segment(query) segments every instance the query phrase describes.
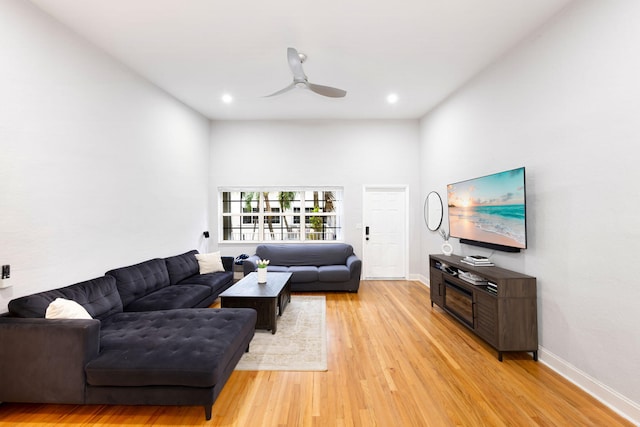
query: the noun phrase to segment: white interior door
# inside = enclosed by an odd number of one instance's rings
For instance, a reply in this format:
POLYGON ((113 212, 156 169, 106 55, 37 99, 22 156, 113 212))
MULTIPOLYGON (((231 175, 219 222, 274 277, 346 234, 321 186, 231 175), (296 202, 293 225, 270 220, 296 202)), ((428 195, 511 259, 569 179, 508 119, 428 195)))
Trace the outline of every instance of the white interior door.
POLYGON ((363 266, 365 279, 406 279, 407 263, 407 191, 406 187, 373 187, 364 189, 363 214, 363 266))

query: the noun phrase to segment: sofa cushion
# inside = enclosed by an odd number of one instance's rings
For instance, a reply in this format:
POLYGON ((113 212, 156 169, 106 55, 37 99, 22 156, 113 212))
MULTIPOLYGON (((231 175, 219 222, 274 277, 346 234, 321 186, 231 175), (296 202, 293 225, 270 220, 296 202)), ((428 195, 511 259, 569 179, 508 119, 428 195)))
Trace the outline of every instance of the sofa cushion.
POLYGON ((318 277, 320 281, 325 282, 342 282, 350 280, 350 270, 347 266, 343 265, 332 265, 330 266, 323 266, 319 267, 318 272, 318 277))
POLYGON ((209 287, 200 285, 175 285, 162 288, 139 298, 127 305, 125 311, 142 311, 165 310, 196 307, 202 301, 208 298, 212 292, 209 287))
POLYGON ((108 271, 106 274, 115 277, 117 287, 125 309, 132 302, 161 288, 168 286, 170 282, 166 265, 164 260, 156 258, 137 264, 108 271))
POLYGON ((145 386, 162 385, 204 387, 211 387, 219 382, 225 370, 247 335, 253 335, 256 321, 256 311, 252 309, 212 309, 204 308, 138 313, 120 313, 103 323, 101 331, 101 354, 86 365, 87 383, 92 386, 145 386))
POLYGON ((290 272, 290 267, 286 266, 279 266, 275 265, 271 266, 271 265, 267 267, 268 272, 279 272, 285 273, 290 272))
POLYGON ((233 284, 233 271, 223 271, 225 272, 220 272, 191 276, 176 284, 176 286, 191 285, 198 285, 210 287, 211 292, 217 295, 225 290, 233 284))
POLYGON ((167 269, 171 286, 193 275, 199 274, 199 266, 195 255, 198 254, 198 250, 192 250, 183 254, 170 257, 164 259, 167 269))
POLYGON ((62 298, 74 301, 83 306, 92 317, 98 319, 104 319, 115 313, 123 312, 123 305, 114 278, 110 276, 101 277, 78 283, 65 287, 21 297, 10 301, 8 305, 9 312, 14 316, 28 318, 44 318, 49 304, 57 298, 62 298))
POLYGON ((57 298, 52 302, 50 303, 45 313, 45 318, 50 319, 92 319, 88 312, 81 305, 74 301, 62 298, 57 298))
POLYGON ((318 268, 314 266, 292 266, 287 270, 292 273, 291 280, 292 283, 301 283, 314 282, 318 280, 318 268))
POLYGON ((225 271, 221 256, 219 251, 211 253, 203 254, 197 254, 196 256, 199 266, 199 270, 200 274, 204 274, 225 271))
POLYGON ((309 265, 314 266, 333 265, 346 264, 346 259, 353 254, 353 249, 351 245, 339 243, 332 243, 330 244, 270 244, 258 245, 256 251, 256 255, 262 259, 266 259, 270 260, 270 265, 299 266, 309 265))

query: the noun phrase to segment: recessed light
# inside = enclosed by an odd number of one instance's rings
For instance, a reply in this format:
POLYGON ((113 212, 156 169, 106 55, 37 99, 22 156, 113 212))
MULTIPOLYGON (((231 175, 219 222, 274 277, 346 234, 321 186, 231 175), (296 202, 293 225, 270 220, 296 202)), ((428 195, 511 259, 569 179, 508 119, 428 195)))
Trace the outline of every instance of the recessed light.
POLYGON ((221 98, 222 102, 226 104, 230 104, 233 100, 233 97, 229 94, 223 94, 221 98))
POLYGON ((387 96, 387 102, 391 104, 393 104, 397 103, 398 99, 399 99, 397 94, 393 93, 392 93, 387 96))

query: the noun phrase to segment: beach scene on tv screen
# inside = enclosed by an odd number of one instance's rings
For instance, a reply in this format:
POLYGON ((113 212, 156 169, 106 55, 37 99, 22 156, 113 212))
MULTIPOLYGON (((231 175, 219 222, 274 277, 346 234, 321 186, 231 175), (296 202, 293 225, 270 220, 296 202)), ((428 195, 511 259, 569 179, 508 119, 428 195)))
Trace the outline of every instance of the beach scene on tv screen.
POLYGON ((454 237, 519 248, 526 248, 526 234, 524 172, 524 168, 520 168, 453 184, 447 185, 450 235, 454 237))

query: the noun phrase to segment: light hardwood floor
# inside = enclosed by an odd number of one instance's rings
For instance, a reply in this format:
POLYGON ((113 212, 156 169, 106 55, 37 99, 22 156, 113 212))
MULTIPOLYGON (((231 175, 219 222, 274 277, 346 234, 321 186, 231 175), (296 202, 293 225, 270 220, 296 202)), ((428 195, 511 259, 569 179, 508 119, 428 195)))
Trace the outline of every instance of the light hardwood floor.
POLYGON ((359 294, 327 293, 328 372, 234 372, 214 405, 212 421, 205 421, 203 407, 149 407, 0 404, 0 426, 237 426, 591 426, 628 426, 632 425, 525 353, 506 353, 502 363, 497 360, 495 352, 440 309, 430 307, 428 288, 417 282, 393 281, 363 281, 359 294))

